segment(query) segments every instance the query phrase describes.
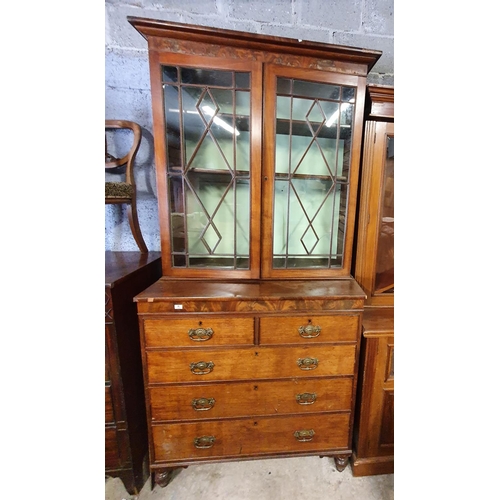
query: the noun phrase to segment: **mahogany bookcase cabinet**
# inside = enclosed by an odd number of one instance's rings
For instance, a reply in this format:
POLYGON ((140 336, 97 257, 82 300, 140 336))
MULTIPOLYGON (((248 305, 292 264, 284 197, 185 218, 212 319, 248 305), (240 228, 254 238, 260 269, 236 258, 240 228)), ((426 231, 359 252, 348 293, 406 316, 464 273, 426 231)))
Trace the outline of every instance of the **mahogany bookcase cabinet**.
POLYGON ((394 472, 394 91, 394 87, 369 85, 368 90, 363 152, 357 240, 354 276, 367 295, 364 312, 360 372, 360 385, 355 423, 354 451, 351 457, 351 464, 354 476, 390 473, 394 472))
POLYGON ((149 428, 150 462, 155 483, 166 484, 173 468, 202 462, 308 455, 333 456, 340 471, 346 466, 351 450, 353 413, 365 293, 351 275, 352 253, 367 74, 382 53, 376 51, 132 17, 128 21, 148 40, 163 277, 137 297, 149 428))
POLYGON ((140 349, 139 330, 136 305, 132 299, 135 295, 155 282, 161 277, 161 255, 158 251, 142 254, 138 252, 119 252, 105 251, 105 443, 105 475, 121 478, 129 493, 137 495, 148 476, 146 465, 148 457, 147 429, 140 349))

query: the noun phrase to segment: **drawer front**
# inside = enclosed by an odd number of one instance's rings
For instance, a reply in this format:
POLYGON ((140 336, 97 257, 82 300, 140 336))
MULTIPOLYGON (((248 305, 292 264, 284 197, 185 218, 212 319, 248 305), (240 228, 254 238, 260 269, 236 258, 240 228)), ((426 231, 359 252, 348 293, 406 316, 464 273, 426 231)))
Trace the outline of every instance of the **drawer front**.
POLYGON ((113 427, 105 428, 105 468, 116 468, 121 466, 121 464, 119 449, 117 429, 113 427))
POLYGON ((258 347, 251 349, 245 349, 165 351, 147 351, 149 383, 167 383, 236 380, 332 376, 339 375, 352 375, 354 371, 356 345, 345 345, 323 346, 279 347, 258 347))
POLYGON ((358 337, 360 319, 359 315, 333 315, 329 316, 305 316, 283 317, 262 317, 260 320, 260 345, 275 344, 291 344, 295 343, 306 344, 321 342, 356 341, 358 337))
POLYGON ((178 318, 144 319, 144 326, 145 342, 147 347, 205 347, 225 345, 254 345, 254 317, 211 317, 201 316, 189 318, 178 318))
POLYGON ((111 394, 111 387, 105 387, 105 423, 113 423, 115 420, 114 414, 113 405, 111 394))
POLYGON ((248 383, 223 384, 219 383, 158 387, 150 388, 151 412, 153 421, 170 420, 189 420, 283 414, 321 412, 343 410, 351 410, 352 378, 335 378, 333 379, 311 379, 288 381, 263 381, 248 383))
POLYGON ((347 449, 348 443, 350 413, 311 415, 295 417, 262 418, 250 419, 190 422, 186 423, 157 425, 152 426, 154 454, 154 462, 194 461, 208 459, 253 456, 260 456, 279 453, 324 452, 339 449, 347 449))

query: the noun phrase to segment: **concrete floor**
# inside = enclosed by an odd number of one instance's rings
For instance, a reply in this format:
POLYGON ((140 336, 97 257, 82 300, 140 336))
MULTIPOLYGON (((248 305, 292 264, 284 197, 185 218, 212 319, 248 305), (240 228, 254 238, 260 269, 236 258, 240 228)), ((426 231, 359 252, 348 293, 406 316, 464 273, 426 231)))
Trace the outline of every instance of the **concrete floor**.
POLYGON ((341 474, 336 470, 333 458, 303 457, 297 458, 255 460, 217 464, 198 465, 178 470, 169 484, 164 489, 156 485, 152 491, 149 479, 139 494, 135 496, 127 493, 120 478, 107 478, 106 483, 105 500, 279 500, 299 498, 310 500, 394 500, 394 474, 354 478, 349 464, 341 474))

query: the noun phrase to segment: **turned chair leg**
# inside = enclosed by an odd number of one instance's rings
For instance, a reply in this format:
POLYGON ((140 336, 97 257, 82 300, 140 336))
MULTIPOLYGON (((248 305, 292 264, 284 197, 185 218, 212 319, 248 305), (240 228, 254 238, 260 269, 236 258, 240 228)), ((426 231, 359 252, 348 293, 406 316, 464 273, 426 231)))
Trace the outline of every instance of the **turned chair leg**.
POLYGON ((136 205, 134 200, 132 203, 128 204, 127 210, 129 222, 132 234, 139 248, 141 253, 148 253, 148 249, 144 240, 140 229, 136 205))

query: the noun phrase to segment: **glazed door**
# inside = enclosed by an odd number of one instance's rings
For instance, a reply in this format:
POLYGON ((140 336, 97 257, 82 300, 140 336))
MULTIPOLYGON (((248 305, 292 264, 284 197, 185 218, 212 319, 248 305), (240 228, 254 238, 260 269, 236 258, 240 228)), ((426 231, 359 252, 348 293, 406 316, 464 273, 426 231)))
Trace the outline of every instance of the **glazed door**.
POLYGON ((386 294, 394 294, 394 123, 384 123, 379 125, 379 139, 380 143, 376 161, 379 162, 381 174, 380 203, 380 218, 378 222, 377 239, 377 246, 373 292, 374 296, 380 296, 386 294))
POLYGON ((150 56, 158 61, 152 68, 152 89, 153 94, 155 142, 162 251, 163 274, 175 277, 214 278, 250 278, 259 276, 261 136, 261 90, 262 86, 260 66, 254 63, 174 54, 160 55, 154 53, 150 56))
POLYGON ((366 123, 365 138, 365 153, 363 161, 363 177, 361 193, 357 255, 356 262, 355 277, 367 294, 367 304, 376 305, 394 305, 394 123, 369 121, 366 123))
POLYGON ((263 224, 262 257, 262 278, 322 278, 348 276, 350 272, 354 217, 360 150, 362 121, 365 93, 359 77, 334 74, 324 71, 268 65, 265 69, 264 120, 263 224))

